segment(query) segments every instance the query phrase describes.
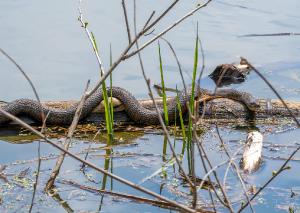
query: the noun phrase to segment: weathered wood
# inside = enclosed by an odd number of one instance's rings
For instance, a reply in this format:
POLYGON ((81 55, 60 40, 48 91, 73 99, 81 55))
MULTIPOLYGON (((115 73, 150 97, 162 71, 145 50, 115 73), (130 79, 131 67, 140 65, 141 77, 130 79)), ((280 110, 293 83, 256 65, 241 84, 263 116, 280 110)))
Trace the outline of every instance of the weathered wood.
MULTIPOLYGON (((220 98, 208 102, 204 104, 204 107, 200 107, 199 114, 202 115, 205 121, 216 120, 214 119, 222 120, 226 122, 234 122, 239 119, 249 118, 249 114, 243 105, 235 101, 227 99, 220 98)), ((255 114, 255 118, 259 120, 264 121, 267 117, 270 122, 271 119, 275 120, 279 118, 291 118, 291 116, 286 109, 279 100, 271 100, 261 99, 257 101, 259 102, 260 108, 255 114)), ((91 114, 82 122, 85 123, 103 123, 105 118, 103 113, 104 109, 103 104, 101 104, 95 108, 91 114)), ((133 124, 124 111, 124 107, 118 102, 115 108, 114 118, 116 123, 129 124, 133 124)), ((68 108, 73 105, 78 101, 46 101, 41 104, 50 107, 64 109, 68 108)), ((293 113, 296 117, 300 117, 300 103, 288 101, 287 104, 293 113)), ((138 100, 142 105, 147 108, 153 108, 152 100, 138 100)), ((162 106, 162 99, 158 98, 157 101, 158 105, 162 106)), ((27 122, 31 124, 35 124, 31 119, 26 119, 27 122)), ((5 105, 5 102, 1 102, 0 107, 5 105)))

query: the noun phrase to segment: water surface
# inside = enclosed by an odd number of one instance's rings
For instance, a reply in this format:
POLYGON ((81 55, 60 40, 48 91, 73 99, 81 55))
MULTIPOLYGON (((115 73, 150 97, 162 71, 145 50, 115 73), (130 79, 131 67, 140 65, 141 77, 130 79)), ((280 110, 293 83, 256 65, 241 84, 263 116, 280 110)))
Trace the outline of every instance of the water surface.
MULTIPOLYGON (((219 64, 239 61, 239 56, 245 57, 259 69, 286 100, 300 101, 300 60, 300 36, 256 37, 241 37, 241 35, 267 33, 300 32, 300 17, 299 12, 300 2, 295 0, 288 1, 221 1, 217 0, 201 10, 165 36, 173 45, 183 67, 185 79, 189 83, 193 64, 194 46, 197 22, 205 56, 204 86, 213 89, 213 83, 207 80, 207 75, 219 64)), ((66 0, 40 1, 36 0, 24 1, 1 0, 0 5, 0 47, 9 53, 23 68, 32 80, 42 100, 58 100, 79 99, 88 79, 95 83, 99 76, 97 63, 85 34, 78 21, 78 1, 66 0)), ((123 153, 126 157, 113 158, 114 173, 138 183, 144 180, 143 186, 168 197, 185 203, 189 202, 188 190, 179 185, 171 167, 167 168, 167 179, 158 175, 146 179, 163 166, 162 150, 163 136, 154 134, 138 135, 133 139, 125 139, 126 145, 119 144, 114 147, 115 153, 123 153), (184 193, 180 196, 173 193, 170 186, 175 186, 184 193), (129 158, 128 153, 135 153, 129 158)), ((105 69, 109 68, 109 47, 112 46, 113 59, 117 58, 128 42, 124 22, 121 1, 92 1, 84 1, 83 8, 84 14, 97 40, 105 69)), ((244 176, 249 185, 261 186, 283 163, 282 159, 287 157, 299 143, 300 132, 291 124, 276 126, 258 125, 264 135, 266 144, 276 144, 293 146, 278 149, 265 147, 263 151, 264 157, 263 167, 252 175, 244 176)), ((102 212, 121 212, 126 209, 135 212, 147 212, 168 211, 154 206, 117 199, 105 195, 101 206, 101 196, 72 187, 62 183, 58 183, 59 194, 69 207, 76 211, 96 211, 101 207, 102 212)), ((298 174, 300 161, 292 161, 291 168, 273 182, 253 204, 256 212, 271 211, 286 211, 289 206, 299 209, 300 178, 298 174), (292 190, 296 195, 291 197, 292 190)), ((0 165, 8 165, 6 172, 14 175, 25 169, 30 168, 28 176, 30 184, 34 179, 33 174, 37 165, 30 161, 36 157, 37 143, 19 144, 10 144, 3 138, 0 144, 0 165), (19 163, 24 160, 29 162, 19 163)), ((9 101, 23 97, 34 98, 33 93, 25 79, 19 72, 4 56, 0 56, 1 78, 0 100, 9 101)), ((147 91, 138 62, 137 58, 131 58, 119 65, 113 74, 113 84, 126 88, 139 98, 147 98, 147 91)), ((21 210, 26 212, 31 199, 32 187, 21 187, 16 184, 8 185, 1 181, 1 187, 3 203, 0 207, 1 211, 10 212, 21 210)), ((56 160, 43 161, 41 178, 34 212, 66 212, 66 207, 43 193, 43 186, 56 160)), ((166 85, 170 87, 182 86, 176 63, 166 44, 161 42, 166 85)), ((247 91, 260 98, 275 98, 275 96, 261 79, 251 72, 244 84, 231 86, 240 90, 247 91)), ((160 83, 157 43, 142 51, 146 72, 152 83, 160 83)), ((158 14, 172 1, 150 1, 142 0, 137 2, 138 27, 141 27, 153 9, 158 14)), ((91 182, 79 171, 80 164, 68 158, 64 164, 63 172, 59 177, 100 188, 99 184, 91 182)), ((195 6, 196 2, 182 2, 155 28, 154 33, 158 33, 195 6)), ((202 136, 208 149, 214 164, 226 159, 218 148, 219 144, 214 135, 215 128, 211 128, 202 136)), ((236 143, 245 140, 247 132, 232 128, 221 128, 222 136, 233 152, 242 144, 236 143)), ((104 166, 103 149, 89 155, 89 159, 100 166, 104 166)), ((88 140, 76 140, 72 151, 79 153, 88 147, 88 140)), ((140 195, 140 193, 114 181, 113 190, 140 195)), ((55 157, 58 152, 46 144, 42 144, 42 155, 55 157)), ((91 179, 101 182, 102 176, 88 169, 91 179)), ((133 6, 131 2, 127 5, 131 25, 133 22, 133 6)), ((237 185, 236 177, 232 173, 228 179, 232 186, 237 185)), ((230 190, 231 195, 241 197, 239 190, 230 190)), ((198 163, 197 175, 201 177, 204 172, 198 163)), ((176 148, 180 153, 182 144, 179 139, 176 148)), ((101 147, 105 141, 101 141, 93 147, 101 147)), ((149 35, 141 40, 145 42, 153 36, 149 35)), ((239 200, 234 203, 236 208, 241 204, 239 200)), ((224 173, 226 168, 221 167, 220 174, 224 173)), ((208 199, 206 192, 202 192, 204 198, 208 199)))

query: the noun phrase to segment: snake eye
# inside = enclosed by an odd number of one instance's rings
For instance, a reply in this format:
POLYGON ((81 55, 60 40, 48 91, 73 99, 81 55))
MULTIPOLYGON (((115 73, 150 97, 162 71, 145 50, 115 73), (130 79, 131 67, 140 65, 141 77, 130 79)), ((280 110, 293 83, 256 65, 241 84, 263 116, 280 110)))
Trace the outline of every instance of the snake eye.
POLYGON ((260 106, 257 101, 256 99, 255 101, 250 103, 249 105, 249 109, 254 111, 260 108, 260 106))

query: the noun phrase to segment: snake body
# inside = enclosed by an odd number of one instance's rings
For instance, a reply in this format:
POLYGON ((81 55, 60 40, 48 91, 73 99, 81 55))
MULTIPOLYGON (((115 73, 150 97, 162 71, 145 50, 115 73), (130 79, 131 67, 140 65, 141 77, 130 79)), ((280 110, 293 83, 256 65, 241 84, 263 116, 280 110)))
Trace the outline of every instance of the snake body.
MULTIPOLYGON (((41 109, 47 117, 46 123, 54 125, 66 125, 71 124, 77 107, 77 104, 67 109, 58 109, 41 106, 37 101, 29 99, 18 99, 9 103, 5 106, 2 109, 16 116, 25 115, 38 122, 42 122, 42 118, 41 109)), ((119 99, 124 106, 127 114, 135 123, 151 125, 152 124, 160 124, 156 110, 151 110, 143 107, 133 95, 125 89, 118 87, 111 87, 113 88, 107 88, 108 95, 112 93, 112 97, 119 99)), ((240 102, 247 106, 248 109, 253 110, 257 107, 256 101, 250 94, 230 89, 225 89, 219 90, 215 93, 204 89, 199 89, 196 94, 222 97, 232 99, 240 102)), ((92 111, 103 99, 102 89, 98 89, 95 93, 90 96, 85 102, 80 116, 80 120, 88 116, 92 111)), ((179 92, 178 99, 182 107, 182 114, 186 113, 187 109, 187 103, 190 99, 191 95, 191 89, 186 90, 188 91, 183 90, 179 92)), ((177 117, 177 101, 175 97, 168 101, 168 111, 169 119, 172 123, 177 117)), ((0 126, 10 121, 4 114, 0 112, 0 126)), ((161 115, 164 116, 162 110, 160 110, 161 115)))

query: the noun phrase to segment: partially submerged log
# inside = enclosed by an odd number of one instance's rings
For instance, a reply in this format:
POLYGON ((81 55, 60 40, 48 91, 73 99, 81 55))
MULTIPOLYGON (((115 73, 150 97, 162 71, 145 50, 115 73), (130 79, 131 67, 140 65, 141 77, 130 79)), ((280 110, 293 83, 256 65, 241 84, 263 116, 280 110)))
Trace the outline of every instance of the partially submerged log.
MULTIPOLYGON (((277 119, 282 118, 292 118, 288 111, 279 100, 271 100, 261 99, 257 101, 260 107, 257 111, 254 116, 250 114, 248 110, 240 103, 232 100, 220 98, 221 99, 216 99, 200 105, 199 112, 200 115, 203 115, 203 119, 207 122, 213 121, 217 120, 225 122, 235 122, 238 120, 244 120, 247 118, 255 119, 261 121, 272 121, 276 122, 277 119)), ((117 103, 114 109, 114 120, 116 123, 127 124, 135 124, 129 118, 124 110, 124 108, 121 103, 116 100, 113 101, 117 103)), ((105 120, 103 103, 99 105, 99 106, 95 108, 91 114, 85 119, 81 123, 103 123, 105 120)), ((46 101, 41 104, 50 107, 64 109, 68 108, 74 105, 78 101, 46 101)), ((296 117, 300 117, 300 102, 286 102, 288 106, 292 112, 296 117)), ((153 104, 151 100, 138 100, 145 108, 154 109, 153 104)), ((26 122, 30 124, 36 124, 32 119, 25 118, 26 122)), ((163 99, 159 98, 155 100, 159 106, 162 106, 162 100, 163 99)), ((0 102, 0 107, 5 105, 5 102, 0 102)))

